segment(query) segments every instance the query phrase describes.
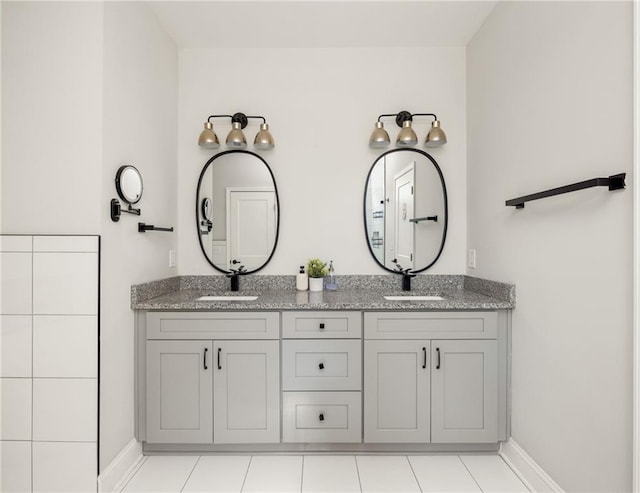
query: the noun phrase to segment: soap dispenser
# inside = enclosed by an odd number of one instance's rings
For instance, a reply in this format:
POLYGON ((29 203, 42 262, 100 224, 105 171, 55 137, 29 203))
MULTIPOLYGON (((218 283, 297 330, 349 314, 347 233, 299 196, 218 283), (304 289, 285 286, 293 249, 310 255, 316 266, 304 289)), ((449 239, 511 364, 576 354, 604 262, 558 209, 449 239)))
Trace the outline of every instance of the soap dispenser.
POLYGON ((332 260, 330 260, 329 268, 328 269, 329 279, 325 286, 326 289, 330 291, 335 291, 337 288, 337 284, 335 281, 334 273, 334 269, 332 260))
POLYGON ((308 276, 303 265, 299 267, 299 272, 296 277, 296 289, 300 291, 304 291, 308 290, 308 276))

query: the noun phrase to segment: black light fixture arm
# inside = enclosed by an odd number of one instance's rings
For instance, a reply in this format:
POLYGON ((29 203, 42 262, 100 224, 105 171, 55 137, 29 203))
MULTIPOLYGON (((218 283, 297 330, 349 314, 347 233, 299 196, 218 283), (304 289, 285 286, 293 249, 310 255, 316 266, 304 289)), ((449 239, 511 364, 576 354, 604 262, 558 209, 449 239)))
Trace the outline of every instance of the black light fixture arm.
POLYGON ((433 113, 411 113, 407 111, 403 110, 398 113, 392 114, 380 114, 377 121, 380 122, 382 118, 395 117, 396 123, 398 127, 402 127, 405 121, 413 121, 413 117, 418 116, 429 116, 434 118, 434 120, 437 120, 437 116, 433 113))
POLYGON ((223 114, 219 115, 210 115, 207 119, 208 122, 211 123, 211 119, 216 118, 232 118, 232 115, 226 115, 223 114))
POLYGON ((223 114, 219 115, 210 115, 207 119, 208 122, 212 124, 211 119, 216 118, 229 118, 232 123, 240 123, 241 129, 247 128, 249 118, 250 119, 261 119, 262 123, 266 123, 265 117, 259 115, 255 116, 246 115, 242 112, 238 112, 231 115, 227 115, 223 114))

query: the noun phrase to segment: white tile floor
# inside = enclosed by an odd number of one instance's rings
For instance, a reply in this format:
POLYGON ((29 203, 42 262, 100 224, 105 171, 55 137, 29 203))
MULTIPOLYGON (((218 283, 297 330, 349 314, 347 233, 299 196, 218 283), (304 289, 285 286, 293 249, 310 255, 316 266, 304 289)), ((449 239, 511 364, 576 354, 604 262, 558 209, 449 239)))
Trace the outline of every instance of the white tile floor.
POLYGON ((372 455, 364 456, 342 455, 264 455, 258 456, 156 456, 146 457, 139 469, 121 491, 127 493, 143 492, 164 493, 190 492, 243 493, 273 492, 282 493, 294 492, 339 493, 361 492, 365 493, 382 492, 500 492, 517 493, 529 491, 516 475, 499 456, 491 455, 434 456, 372 455))

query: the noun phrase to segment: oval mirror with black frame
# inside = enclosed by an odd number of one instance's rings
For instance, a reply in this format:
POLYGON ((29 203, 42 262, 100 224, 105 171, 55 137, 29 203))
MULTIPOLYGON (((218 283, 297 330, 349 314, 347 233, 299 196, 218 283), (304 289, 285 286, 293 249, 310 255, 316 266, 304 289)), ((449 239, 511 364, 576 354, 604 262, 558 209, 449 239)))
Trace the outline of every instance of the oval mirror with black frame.
POLYGON ((143 184, 140 172, 133 165, 124 165, 119 168, 116 174, 115 183, 116 181, 116 189, 119 196, 124 202, 130 205, 135 204, 141 200, 143 189, 143 184))
POLYGON ((393 149, 379 156, 373 164, 367 176, 364 198, 364 222, 367 244, 372 255, 378 264, 388 271, 398 272, 398 264, 404 270, 408 269, 412 272, 421 272, 433 266, 442 253, 446 238, 448 223, 448 212, 447 195, 444 177, 435 159, 427 153, 418 149, 393 149))
POLYGON ((243 265, 247 273, 252 273, 261 269, 271 260, 277 244, 279 229, 279 201, 275 178, 267 162, 260 156, 250 151, 242 150, 228 150, 215 155, 205 163, 199 177, 196 196, 196 221, 200 246, 207 261, 219 272, 229 273, 243 265), (206 199, 209 199, 209 205, 205 206, 206 199))

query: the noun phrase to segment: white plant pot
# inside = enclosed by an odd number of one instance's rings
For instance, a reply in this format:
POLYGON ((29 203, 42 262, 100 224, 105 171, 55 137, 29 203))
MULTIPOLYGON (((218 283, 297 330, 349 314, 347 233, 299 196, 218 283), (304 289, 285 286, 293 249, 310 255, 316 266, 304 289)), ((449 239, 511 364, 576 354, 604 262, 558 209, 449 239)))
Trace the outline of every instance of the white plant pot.
POLYGON ((323 291, 324 279, 325 278, 314 278, 310 277, 309 280, 309 291, 315 292, 322 291, 323 291))

